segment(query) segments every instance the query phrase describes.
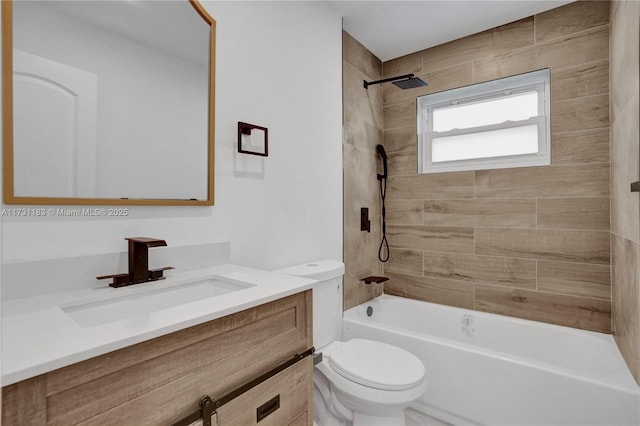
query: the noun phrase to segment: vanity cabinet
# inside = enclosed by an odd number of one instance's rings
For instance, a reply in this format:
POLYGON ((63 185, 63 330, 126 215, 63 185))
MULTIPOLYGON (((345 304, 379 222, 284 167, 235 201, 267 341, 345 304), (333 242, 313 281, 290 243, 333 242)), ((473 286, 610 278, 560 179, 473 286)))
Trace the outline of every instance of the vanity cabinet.
MULTIPOLYGON (((311 291, 306 291, 112 352, 4 387, 2 391, 2 426, 38 425, 171 425, 199 409, 199 400, 204 394, 217 399, 312 347, 311 291)), ((306 357, 219 408, 218 425, 312 425, 312 357, 306 357), (272 412, 257 423, 257 407, 267 407, 277 396, 279 408, 269 407, 272 412)))

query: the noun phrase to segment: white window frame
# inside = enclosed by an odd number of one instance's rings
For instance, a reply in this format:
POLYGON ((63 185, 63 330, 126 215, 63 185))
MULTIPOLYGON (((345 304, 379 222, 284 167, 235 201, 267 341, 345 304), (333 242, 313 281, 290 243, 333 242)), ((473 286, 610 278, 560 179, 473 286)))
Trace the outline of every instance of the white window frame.
POLYGON ((528 73, 417 97, 418 167, 418 173, 431 173, 533 166, 551 165, 550 108, 550 75, 549 68, 528 73), (533 124, 538 126, 538 153, 447 161, 433 163, 431 156, 433 138, 477 133, 523 126, 533 124), (538 92, 538 115, 525 120, 507 121, 497 124, 438 132, 433 132, 433 110, 448 105, 460 105, 493 100, 534 90, 538 92))

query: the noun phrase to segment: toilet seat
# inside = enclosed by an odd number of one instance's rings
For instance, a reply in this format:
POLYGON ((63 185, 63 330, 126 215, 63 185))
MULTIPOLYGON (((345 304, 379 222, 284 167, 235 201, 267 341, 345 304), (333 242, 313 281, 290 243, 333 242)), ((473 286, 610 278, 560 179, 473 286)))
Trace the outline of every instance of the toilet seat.
POLYGON ((424 365, 416 356, 400 348, 381 342, 363 339, 353 339, 344 343, 330 353, 329 362, 333 370, 341 376, 355 383, 372 388, 382 390, 397 391, 415 388, 423 381, 425 373, 424 365))
POLYGON ((324 360, 315 366, 315 370, 321 373, 328 379, 332 389, 337 393, 340 394, 340 398, 343 402, 347 401, 350 407, 355 400, 360 404, 364 404, 368 405, 371 412, 378 411, 380 415, 384 415, 386 408, 390 405, 403 405, 420 397, 424 392, 426 388, 426 381, 423 379, 421 383, 415 387, 410 389, 393 391, 377 389, 359 384, 337 373, 328 360, 324 360))

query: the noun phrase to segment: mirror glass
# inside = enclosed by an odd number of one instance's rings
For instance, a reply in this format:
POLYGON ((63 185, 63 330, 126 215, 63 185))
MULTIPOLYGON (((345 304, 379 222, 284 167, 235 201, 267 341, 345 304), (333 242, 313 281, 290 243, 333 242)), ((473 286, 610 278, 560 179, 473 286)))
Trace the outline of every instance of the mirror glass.
POLYGON ((213 63, 214 23, 197 3, 188 1, 149 1, 127 0, 89 1, 36 1, 23 0, 13 2, 12 86, 13 90, 13 142, 9 152, 13 195, 15 203, 74 204, 154 204, 213 204, 213 63))

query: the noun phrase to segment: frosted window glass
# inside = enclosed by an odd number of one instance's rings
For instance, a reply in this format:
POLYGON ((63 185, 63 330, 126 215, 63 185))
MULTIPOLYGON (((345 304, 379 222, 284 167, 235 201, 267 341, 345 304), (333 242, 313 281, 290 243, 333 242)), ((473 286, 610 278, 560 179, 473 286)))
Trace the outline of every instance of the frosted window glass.
POLYGON ((433 110, 433 131, 439 132, 448 131, 454 129, 461 129, 502 123, 506 121, 515 121, 524 120, 538 116, 538 93, 534 91, 519 94, 511 96, 507 96, 492 100, 488 100, 456 106, 441 107, 433 110))
POLYGON ((534 154, 538 152, 538 126, 534 124, 520 127, 511 128, 453 136, 432 138, 432 163, 460 160, 464 160, 481 158, 500 157, 527 154, 534 154))

